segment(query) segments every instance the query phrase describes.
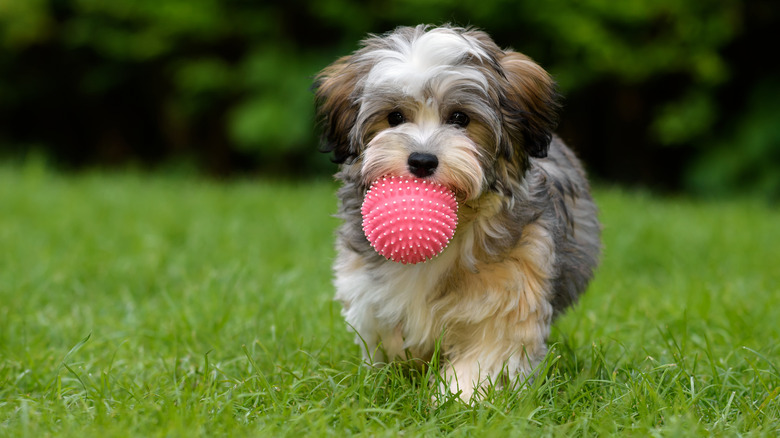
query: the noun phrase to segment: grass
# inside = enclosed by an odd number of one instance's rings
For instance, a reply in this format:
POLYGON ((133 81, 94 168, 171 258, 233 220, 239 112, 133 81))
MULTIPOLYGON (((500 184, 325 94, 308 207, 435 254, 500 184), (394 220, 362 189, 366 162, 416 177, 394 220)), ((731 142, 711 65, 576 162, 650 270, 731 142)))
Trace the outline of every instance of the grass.
POLYGON ((720 203, 670 199, 606 188, 596 191, 604 225, 605 255, 596 279, 579 304, 556 323, 550 340, 551 352, 539 378, 527 388, 491 394, 485 401, 470 408, 449 397, 432 404, 427 377, 394 366, 378 370, 361 367, 358 351, 341 319, 330 282, 335 201, 332 182, 288 183, 254 181, 219 183, 188 177, 134 173, 63 175, 32 165, 0 168, 0 436, 191 436, 445 435, 449 436, 532 435, 725 435, 776 436, 780 431, 780 274, 777 245, 780 240, 780 211, 755 202, 738 200, 720 203))

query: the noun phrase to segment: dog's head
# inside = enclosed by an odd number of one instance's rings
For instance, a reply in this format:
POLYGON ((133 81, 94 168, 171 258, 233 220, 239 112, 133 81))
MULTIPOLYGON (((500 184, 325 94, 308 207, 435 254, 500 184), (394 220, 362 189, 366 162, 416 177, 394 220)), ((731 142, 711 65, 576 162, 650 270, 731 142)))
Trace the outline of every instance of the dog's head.
POLYGON ((555 84, 544 70, 525 55, 500 49, 484 32, 464 28, 419 26, 400 28, 384 36, 373 36, 364 41, 361 49, 327 67, 317 76, 315 84, 317 111, 324 133, 323 151, 332 152, 334 161, 349 166, 359 166, 360 177, 365 185, 384 175, 412 175, 433 180, 452 188, 464 200, 474 199, 489 190, 510 194, 527 169, 529 157, 545 157, 556 125, 558 104, 555 84))

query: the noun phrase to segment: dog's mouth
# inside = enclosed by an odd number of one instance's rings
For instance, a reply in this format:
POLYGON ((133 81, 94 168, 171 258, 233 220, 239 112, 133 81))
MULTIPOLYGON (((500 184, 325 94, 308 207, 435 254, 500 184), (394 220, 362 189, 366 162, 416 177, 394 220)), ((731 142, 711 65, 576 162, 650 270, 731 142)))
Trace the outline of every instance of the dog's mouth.
POLYGON ((469 201, 470 197, 469 192, 448 181, 444 181, 442 177, 437 177, 436 173, 423 177, 417 176, 410 172, 404 172, 402 173, 389 173, 385 174, 380 177, 366 183, 366 187, 370 187, 377 181, 385 179, 392 178, 399 180, 405 180, 415 182, 424 182, 435 185, 453 194, 458 204, 461 205, 469 201))

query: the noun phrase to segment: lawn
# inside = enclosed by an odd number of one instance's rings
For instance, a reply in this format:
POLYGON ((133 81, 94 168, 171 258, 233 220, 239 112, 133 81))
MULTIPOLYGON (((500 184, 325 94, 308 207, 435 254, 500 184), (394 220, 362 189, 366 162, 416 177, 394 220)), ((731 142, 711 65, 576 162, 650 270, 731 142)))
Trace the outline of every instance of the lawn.
POLYGON ((446 435, 450 436, 529 435, 739 435, 776 436, 780 431, 780 249, 780 212, 757 201, 735 200, 719 203, 661 197, 604 187, 595 192, 604 225, 605 254, 594 283, 578 305, 557 321, 550 340, 551 352, 538 378, 527 387, 493 394, 476 406, 464 406, 452 397, 432 403, 428 377, 396 366, 378 370, 365 368, 340 316, 330 283, 335 203, 333 182, 210 181, 190 176, 130 172, 65 175, 31 164, 0 167, 0 436, 192 436, 446 435))

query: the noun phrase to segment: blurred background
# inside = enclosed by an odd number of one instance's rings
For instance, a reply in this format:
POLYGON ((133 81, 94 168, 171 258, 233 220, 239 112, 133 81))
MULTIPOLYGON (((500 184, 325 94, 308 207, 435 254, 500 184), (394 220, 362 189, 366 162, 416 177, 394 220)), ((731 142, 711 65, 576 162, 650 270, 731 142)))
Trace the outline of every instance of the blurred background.
POLYGON ((329 62, 354 50, 367 33, 384 33, 399 25, 454 23, 479 27, 491 34, 500 46, 512 47, 532 57, 555 76, 566 99, 559 132, 582 157, 596 181, 706 196, 753 195, 780 200, 780 64, 775 47, 780 23, 780 3, 776 0, 526 0, 390 0, 0 0, 0 158, 12 161, 39 155, 67 170, 100 167, 184 168, 216 176, 244 175, 292 178, 330 175, 336 168, 319 152, 313 113, 312 77, 329 62))

